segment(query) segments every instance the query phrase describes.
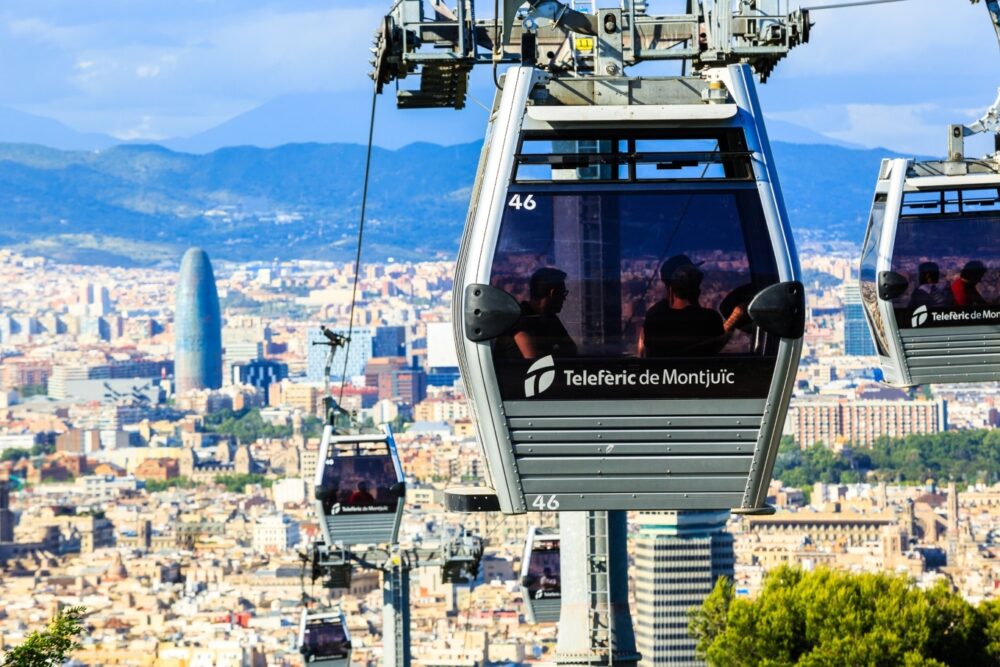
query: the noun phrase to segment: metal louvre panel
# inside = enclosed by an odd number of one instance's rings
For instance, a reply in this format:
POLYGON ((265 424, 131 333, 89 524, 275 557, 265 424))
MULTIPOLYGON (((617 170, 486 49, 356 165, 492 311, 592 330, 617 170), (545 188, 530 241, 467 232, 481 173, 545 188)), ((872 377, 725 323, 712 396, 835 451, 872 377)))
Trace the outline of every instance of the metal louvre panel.
POLYGON ((558 621, 560 617, 561 607, 561 598, 549 599, 525 600, 528 606, 534 623, 553 622, 558 621))
POLYGON ((970 326, 928 329, 903 329, 899 333, 912 383, 949 382, 987 382, 1000 380, 1000 327, 990 326, 970 326))
POLYGON ((340 514, 325 518, 330 537, 334 543, 342 542, 346 545, 361 544, 383 544, 391 542, 394 537, 394 527, 396 519, 396 512, 390 513, 346 515, 340 514))
POLYGON ((586 401, 513 401, 504 405, 524 493, 530 504, 536 496, 558 494, 557 500, 564 509, 573 509, 575 505, 604 508, 676 506, 706 509, 739 507, 749 474, 764 409, 764 400, 739 399, 703 401, 686 400, 586 401))

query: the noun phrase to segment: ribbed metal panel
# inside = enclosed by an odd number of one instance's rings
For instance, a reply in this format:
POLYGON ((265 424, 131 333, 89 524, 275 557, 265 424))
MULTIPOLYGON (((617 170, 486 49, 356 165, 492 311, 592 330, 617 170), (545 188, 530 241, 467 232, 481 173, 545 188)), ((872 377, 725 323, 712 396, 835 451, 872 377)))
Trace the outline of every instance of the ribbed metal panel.
POLYGON ((900 337, 911 382, 915 384, 937 382, 979 382, 1000 380, 1000 326, 969 326, 927 329, 900 329, 900 337))
POLYGON ((346 545, 361 544, 384 544, 393 541, 396 512, 391 513, 377 514, 336 515, 325 518, 332 544, 340 542, 346 545))
POLYGON ((512 402, 504 405, 523 492, 530 505, 538 495, 556 494, 563 510, 584 499, 592 507, 615 509, 627 502, 634 506, 653 507, 667 499, 679 506, 701 509, 726 509, 740 506, 759 433, 764 404, 763 400, 704 401, 675 400, 671 401, 571 402, 512 402))
POLYGON ((556 622, 560 619, 561 603, 561 599, 557 598, 553 599, 530 600, 525 600, 529 610, 529 622, 538 623, 556 622))

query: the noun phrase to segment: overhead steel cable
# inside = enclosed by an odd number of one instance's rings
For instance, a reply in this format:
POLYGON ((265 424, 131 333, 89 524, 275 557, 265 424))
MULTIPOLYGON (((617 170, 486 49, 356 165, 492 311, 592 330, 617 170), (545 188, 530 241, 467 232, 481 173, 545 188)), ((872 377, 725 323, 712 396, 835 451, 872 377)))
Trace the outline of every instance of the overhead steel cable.
POLYGON ((800 7, 800 9, 811 11, 856 7, 910 1, 908 0, 860 0, 858 1, 825 5, 804 7, 800 7))
POLYGON ((356 255, 355 259, 351 302, 349 314, 349 325, 344 348, 344 356, 338 400, 338 406, 342 403, 347 377, 347 371, 356 305, 365 222, 373 143, 373 135, 376 113, 376 107, 378 96, 377 83, 373 88, 368 135, 359 225, 358 229, 356 255))

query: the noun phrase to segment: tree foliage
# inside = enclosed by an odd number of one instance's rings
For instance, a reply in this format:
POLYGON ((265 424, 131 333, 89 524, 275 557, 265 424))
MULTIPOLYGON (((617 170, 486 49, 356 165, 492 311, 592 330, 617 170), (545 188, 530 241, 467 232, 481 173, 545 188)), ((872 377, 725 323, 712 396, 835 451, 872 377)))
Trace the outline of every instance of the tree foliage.
MULTIPOLYGON (((268 423, 261 417, 259 409, 253 408, 236 412, 226 409, 207 415, 205 419, 205 431, 234 436, 240 443, 249 444, 263 438, 286 438, 292 436, 294 429, 290 424, 283 424, 279 425, 268 423)), ((302 430, 304 437, 317 437, 322 434, 323 423, 321 419, 313 416, 307 416, 303 419, 302 430)))
POLYGON ((22 644, 7 651, 4 656, 2 667, 57 667, 69 660, 71 653, 79 647, 77 639, 83 631, 81 620, 85 611, 85 607, 69 607, 58 612, 50 621, 44 630, 31 633, 22 644))
POLYGON ((150 493, 162 492, 168 489, 178 488, 185 489, 190 489, 195 487, 196 483, 192 480, 186 477, 177 477, 167 480, 144 480, 144 488, 150 493))
POLYGON ((273 484, 273 480, 261 474, 232 474, 228 475, 219 475, 214 478, 215 483, 222 485, 230 492, 242 492, 247 485, 258 484, 265 488, 270 488, 273 484))
POLYGON ((817 482, 834 483, 851 483, 863 481, 870 476, 887 481, 921 483, 930 478, 963 480, 969 483, 980 482, 992 483, 1000 480, 1000 430, 965 430, 923 435, 911 435, 904 438, 882 438, 876 441, 871 448, 846 446, 841 452, 835 452, 821 443, 800 450, 790 438, 784 438, 775 464, 774 477, 789 486, 804 487, 817 482))
POLYGON ((929 590, 918 589, 906 576, 890 574, 854 574, 825 569, 808 572, 785 566, 768 573, 761 594, 754 600, 736 599, 731 582, 721 578, 702 606, 691 613, 690 632, 698 641, 698 654, 712 666, 749 665, 823 667, 846 665, 930 667, 977 665, 1000 665, 1000 604, 991 602, 975 608, 941 581, 929 590))

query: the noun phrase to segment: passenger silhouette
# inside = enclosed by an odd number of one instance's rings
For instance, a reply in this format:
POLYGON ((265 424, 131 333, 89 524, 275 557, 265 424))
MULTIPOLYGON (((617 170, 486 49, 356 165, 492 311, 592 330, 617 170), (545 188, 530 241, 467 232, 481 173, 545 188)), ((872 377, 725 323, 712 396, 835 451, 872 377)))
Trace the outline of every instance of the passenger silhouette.
POLYGON ((369 491, 369 485, 367 481, 360 481, 357 485, 357 490, 352 493, 349 498, 347 504, 354 506, 374 504, 375 500, 374 496, 369 491))
POLYGON ((554 575, 550 567, 545 567, 543 573, 539 579, 539 584, 542 590, 549 591, 553 591, 559 589, 559 580, 558 576, 554 575))
POLYGON ((918 286, 914 289, 909 302, 909 307, 914 308, 921 306, 938 307, 947 307, 952 305, 953 301, 952 291, 939 283, 940 277, 939 265, 934 262, 922 262, 918 268, 918 286))
POLYGON ((966 263, 959 275, 951 284, 951 290, 954 300, 954 304, 959 307, 986 305, 986 301, 978 291, 978 286, 987 272, 985 265, 980 260, 973 260, 966 263))
MULTIPOLYGON (((703 274, 686 255, 677 255, 667 260, 661 268, 661 277, 667 289, 666 298, 653 305, 647 313, 638 344, 638 356, 659 357, 683 355, 701 356, 715 353, 723 347, 727 339, 723 318, 717 311, 702 307, 699 303, 703 274)), ((740 318, 738 313, 735 318, 731 317, 734 322, 740 318)))
POLYGON ((521 316, 511 332, 497 339, 494 350, 499 357, 534 359, 550 355, 557 357, 576 356, 577 346, 558 317, 568 294, 566 287, 566 273, 556 268, 547 267, 537 270, 531 277, 529 287, 529 300, 521 303, 521 316))

